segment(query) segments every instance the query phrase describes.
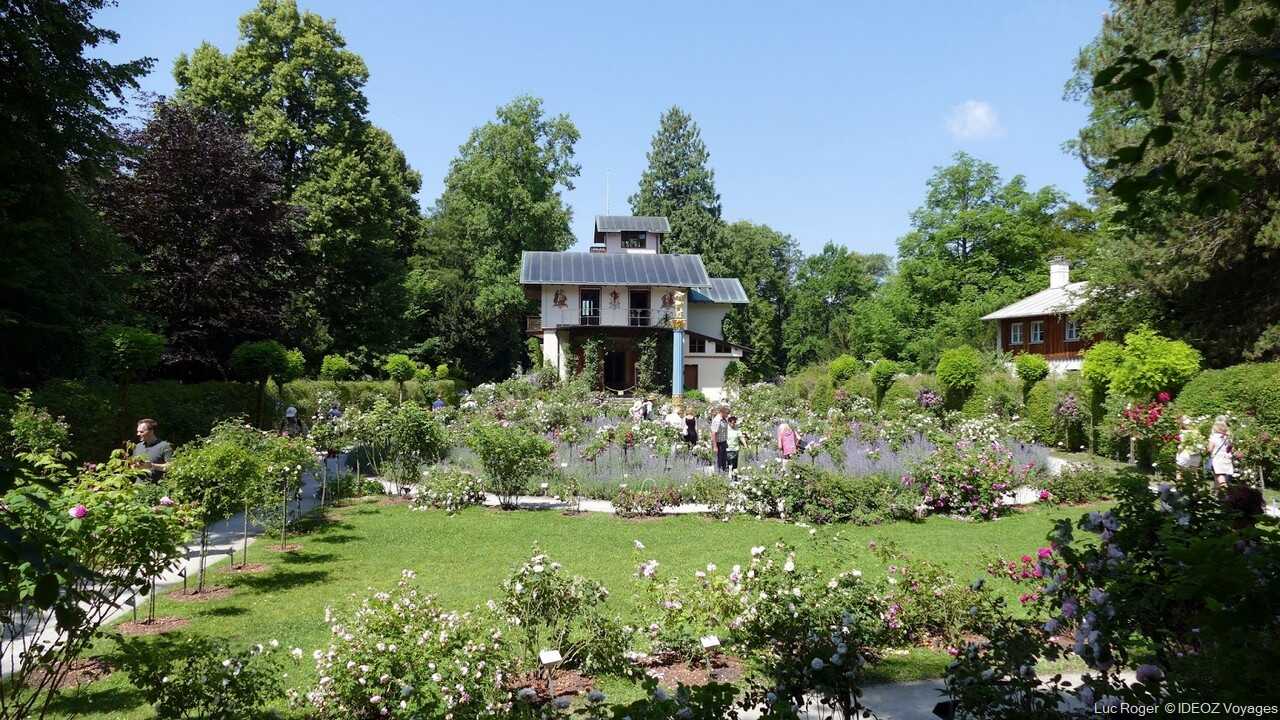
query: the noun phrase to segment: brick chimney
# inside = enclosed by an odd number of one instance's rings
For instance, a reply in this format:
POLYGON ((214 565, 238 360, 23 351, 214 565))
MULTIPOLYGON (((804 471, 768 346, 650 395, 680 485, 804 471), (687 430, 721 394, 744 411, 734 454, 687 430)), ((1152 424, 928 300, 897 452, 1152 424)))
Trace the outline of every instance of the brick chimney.
POLYGON ((1058 288, 1066 286, 1070 281, 1070 265, 1066 259, 1059 257, 1055 257, 1050 262, 1049 269, 1050 281, 1049 288, 1058 288))

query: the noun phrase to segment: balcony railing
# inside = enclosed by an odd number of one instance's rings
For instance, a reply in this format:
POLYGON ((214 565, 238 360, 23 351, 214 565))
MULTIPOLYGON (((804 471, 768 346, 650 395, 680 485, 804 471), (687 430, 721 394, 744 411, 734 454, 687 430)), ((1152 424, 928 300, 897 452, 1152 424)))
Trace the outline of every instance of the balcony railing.
POLYGON ((647 326, 651 325, 651 311, 647 308, 633 308, 629 310, 629 325, 634 326, 647 326))
POLYGON ((599 309, 597 308, 590 311, 580 314, 580 325, 589 326, 596 326, 600 325, 600 316, 599 309))
POLYGON ((542 321, 540 313, 535 315, 528 315, 526 318, 526 332, 540 332, 542 329, 542 321))

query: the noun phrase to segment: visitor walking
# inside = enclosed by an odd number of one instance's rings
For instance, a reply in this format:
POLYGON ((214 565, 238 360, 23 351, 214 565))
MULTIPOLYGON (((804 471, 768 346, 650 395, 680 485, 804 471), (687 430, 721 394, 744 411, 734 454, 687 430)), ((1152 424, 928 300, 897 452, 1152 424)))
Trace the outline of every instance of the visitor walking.
POLYGON ((136 428, 138 442, 133 448, 131 454, 135 466, 141 468, 149 470, 153 481, 158 481, 162 476, 173 456, 173 446, 168 442, 160 439, 156 433, 158 426, 157 420, 145 418, 138 421, 136 428))
POLYGON ((731 416, 727 419, 726 440, 726 467, 731 479, 735 476, 738 468, 741 439, 742 434, 738 427, 738 418, 735 416, 731 416))
POLYGON ((664 424, 683 434, 685 427, 685 422, 683 416, 681 415, 677 406, 673 405, 667 409, 663 419, 664 424))
POLYGON ((697 419, 692 410, 687 408, 684 415, 685 431, 684 438, 686 442, 690 446, 690 450, 697 445, 699 437, 697 427, 697 419))
POLYGON ((446 402, 438 395, 434 401, 433 400, 432 407, 433 411, 437 411, 442 410, 446 407, 446 402))
POLYGON ((289 406, 286 410, 284 416, 280 429, 280 434, 284 436, 295 437, 302 437, 306 435, 306 430, 302 421, 299 416, 297 408, 293 406, 289 406))
POLYGON ((798 448, 798 438, 796 433, 788 423, 784 421, 779 425, 777 435, 777 449, 782 458, 789 460, 795 456, 798 448))
POLYGON ((727 405, 721 405, 711 422, 711 431, 716 453, 716 464, 717 470, 722 472, 727 469, 727 438, 729 409, 727 405))
POLYGON ((1235 474, 1233 458, 1233 449, 1230 437, 1230 432, 1226 416, 1220 415, 1215 419, 1208 442, 1208 450, 1217 489, 1224 488, 1233 478, 1235 474))
POLYGON ((653 419, 654 404, 652 395, 644 399, 642 406, 642 419, 648 421, 653 419))

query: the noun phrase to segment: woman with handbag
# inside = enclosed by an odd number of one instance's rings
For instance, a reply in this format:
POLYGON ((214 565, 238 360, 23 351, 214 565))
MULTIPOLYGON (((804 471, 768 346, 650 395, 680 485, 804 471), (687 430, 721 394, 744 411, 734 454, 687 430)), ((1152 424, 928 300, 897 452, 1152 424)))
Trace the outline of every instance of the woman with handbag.
POLYGON ((1220 415, 1215 419, 1208 443, 1208 451, 1217 488, 1222 489, 1233 479, 1235 475, 1232 444, 1226 416, 1220 415))

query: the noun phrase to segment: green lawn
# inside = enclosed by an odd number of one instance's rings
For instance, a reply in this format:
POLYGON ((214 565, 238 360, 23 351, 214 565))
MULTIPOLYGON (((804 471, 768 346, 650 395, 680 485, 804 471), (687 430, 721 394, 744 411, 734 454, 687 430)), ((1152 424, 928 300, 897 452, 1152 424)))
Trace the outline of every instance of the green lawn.
MULTIPOLYGON (((1055 518, 1077 517, 1088 508, 1057 509, 1041 507, 992 522, 973 523, 941 518, 873 527, 835 526, 820 527, 815 540, 805 529, 775 521, 741 519, 725 522, 699 516, 628 520, 600 514, 569 516, 553 511, 504 511, 474 508, 452 517, 438 511, 416 512, 401 504, 363 501, 332 510, 300 539, 301 550, 283 555, 258 542, 250 550, 250 561, 269 564, 266 573, 241 576, 228 574, 224 563, 212 569, 211 583, 235 588, 234 596, 209 603, 180 603, 161 597, 157 615, 189 617, 191 624, 185 632, 203 633, 246 645, 276 639, 286 648, 297 646, 307 651, 302 668, 291 669, 290 681, 300 687, 311 682, 310 651, 327 643, 324 607, 346 608, 373 591, 394 585, 404 568, 416 570, 419 585, 450 606, 471 607, 497 595, 501 580, 528 554, 534 542, 573 573, 594 577, 611 589, 610 605, 624 615, 634 609, 632 575, 640 559, 657 558, 661 572, 685 576, 713 561, 722 568, 747 561, 750 547, 782 540, 797 545, 801 561, 838 562, 870 574, 883 570, 866 548, 868 540, 893 541, 905 552, 946 566, 964 581, 983 575, 986 560, 997 555, 1014 558, 1043 544, 1055 518), (633 547, 637 538, 646 546, 642 558, 633 547)), ((70 693, 59 701, 55 715, 76 713, 93 718, 144 718, 152 715, 124 676, 118 674, 70 693)), ((874 670, 878 679, 913 679, 940 675, 949 658, 944 654, 915 649, 903 655, 892 654, 874 670)), ((114 643, 103 642, 101 652, 109 652, 114 643)))

